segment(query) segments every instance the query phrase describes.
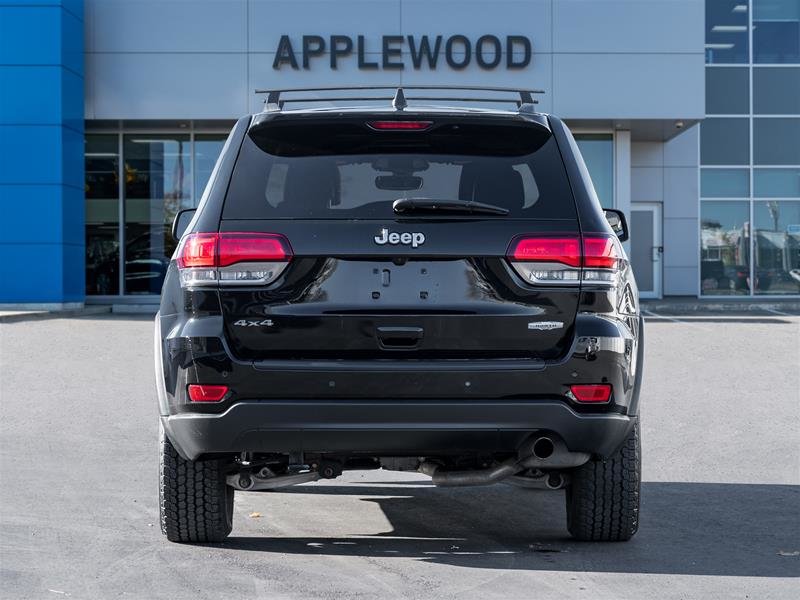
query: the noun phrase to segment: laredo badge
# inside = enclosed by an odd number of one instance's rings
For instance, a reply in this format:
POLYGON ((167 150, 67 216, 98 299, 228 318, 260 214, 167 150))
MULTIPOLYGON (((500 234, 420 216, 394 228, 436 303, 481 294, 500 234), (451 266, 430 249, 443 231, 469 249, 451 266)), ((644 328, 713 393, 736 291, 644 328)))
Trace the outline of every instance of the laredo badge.
POLYGON ((564 323, 556 321, 543 321, 539 322, 528 322, 528 329, 531 330, 549 331, 551 330, 560 329, 564 327, 564 323))

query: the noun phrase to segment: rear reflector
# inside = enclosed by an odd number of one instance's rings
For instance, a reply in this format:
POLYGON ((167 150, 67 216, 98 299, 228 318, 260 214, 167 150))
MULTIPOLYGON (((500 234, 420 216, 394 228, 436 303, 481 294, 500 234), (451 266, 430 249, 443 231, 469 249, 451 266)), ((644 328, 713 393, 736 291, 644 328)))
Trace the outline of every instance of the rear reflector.
POLYGON ((432 121, 407 121, 372 121, 367 123, 370 128, 377 130, 391 130, 420 131, 429 129, 432 125, 432 121))
POLYGON ((565 284, 590 283, 614 283, 624 257, 616 236, 604 234, 589 234, 582 237, 578 235, 532 236, 522 236, 513 241, 506 256, 518 274, 530 283, 565 284))
POLYGON ((260 284, 267 284, 273 281, 282 273, 292 256, 292 251, 287 239, 280 234, 262 233, 227 232, 225 233, 195 233, 185 236, 179 247, 176 259, 180 273, 181 283, 184 287, 219 284, 227 285, 260 284))
POLYGON ((611 396, 612 388, 610 384, 578 384, 569 386, 573 397, 579 402, 586 403, 601 403, 608 402, 611 396))
POLYGON ((228 386, 222 385, 190 384, 188 387, 188 394, 191 401, 196 402, 217 402, 223 399, 223 397, 228 393, 228 386))

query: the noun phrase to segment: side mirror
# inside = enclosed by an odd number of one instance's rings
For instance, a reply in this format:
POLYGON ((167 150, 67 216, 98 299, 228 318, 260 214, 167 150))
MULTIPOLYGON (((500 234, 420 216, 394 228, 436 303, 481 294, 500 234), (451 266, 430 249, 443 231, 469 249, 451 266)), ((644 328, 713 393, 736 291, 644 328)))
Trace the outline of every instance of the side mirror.
POLYGON ((193 209, 185 209, 178 212, 175 217, 173 222, 171 231, 173 239, 177 242, 180 241, 181 237, 188 227, 189 224, 196 213, 196 209, 192 208, 193 209))
POLYGON ((622 243, 629 239, 629 231, 626 219, 623 212, 615 209, 603 209, 605 217, 614 232, 622 243))

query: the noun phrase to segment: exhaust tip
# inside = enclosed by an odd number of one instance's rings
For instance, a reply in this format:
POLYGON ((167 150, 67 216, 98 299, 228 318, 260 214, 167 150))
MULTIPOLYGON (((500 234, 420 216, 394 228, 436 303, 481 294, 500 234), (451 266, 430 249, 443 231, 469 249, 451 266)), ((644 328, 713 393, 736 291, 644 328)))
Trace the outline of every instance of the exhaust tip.
POLYGON ((554 453, 555 447, 553 440, 548 437, 541 437, 536 440, 533 445, 532 450, 535 457, 541 459, 549 458, 554 453))

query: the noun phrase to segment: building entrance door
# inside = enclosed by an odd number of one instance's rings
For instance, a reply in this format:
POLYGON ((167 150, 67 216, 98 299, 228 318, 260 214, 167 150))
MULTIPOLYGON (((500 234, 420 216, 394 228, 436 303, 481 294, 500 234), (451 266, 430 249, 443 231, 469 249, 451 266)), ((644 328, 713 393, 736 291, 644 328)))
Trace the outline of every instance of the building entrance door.
POLYGON ((631 208, 630 235, 631 262, 641 298, 660 298, 662 294, 662 273, 663 255, 661 203, 634 203, 631 208))

